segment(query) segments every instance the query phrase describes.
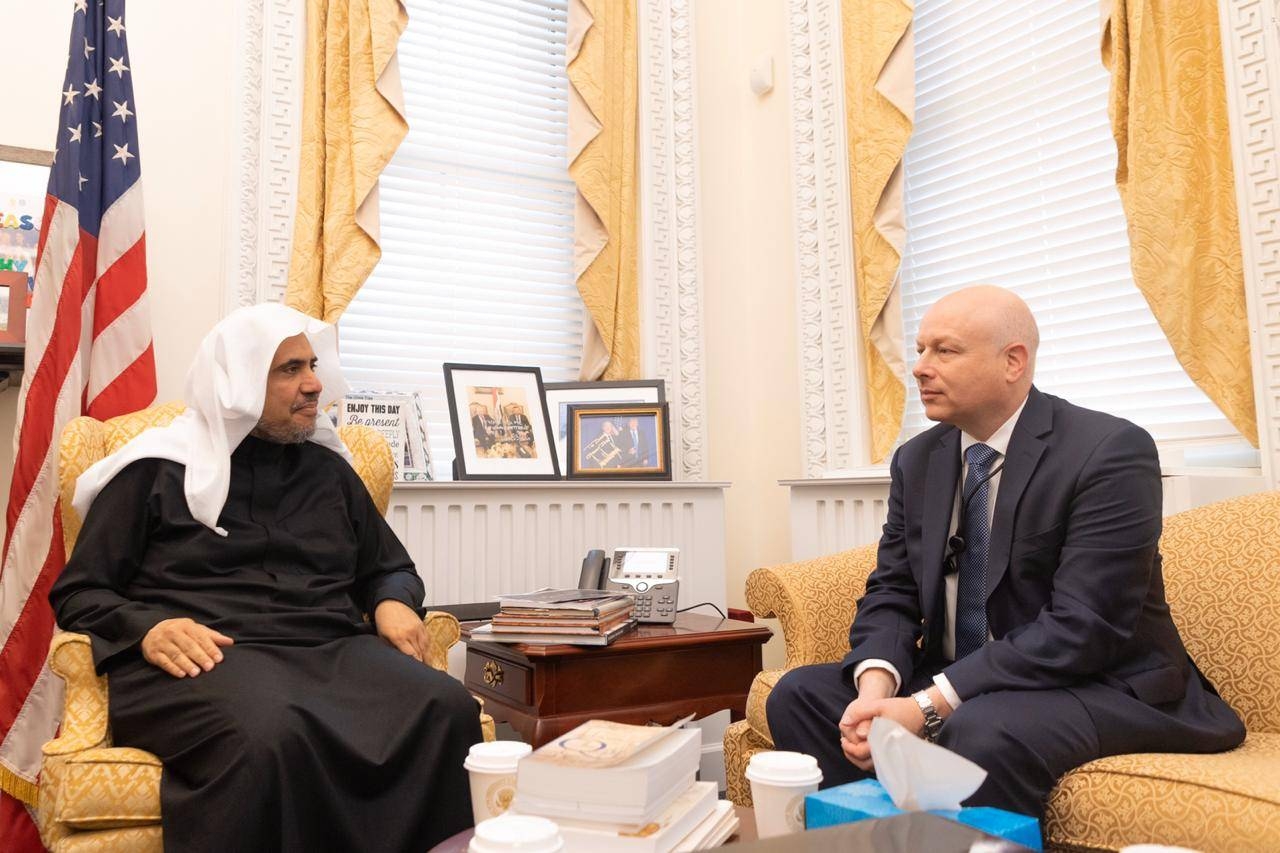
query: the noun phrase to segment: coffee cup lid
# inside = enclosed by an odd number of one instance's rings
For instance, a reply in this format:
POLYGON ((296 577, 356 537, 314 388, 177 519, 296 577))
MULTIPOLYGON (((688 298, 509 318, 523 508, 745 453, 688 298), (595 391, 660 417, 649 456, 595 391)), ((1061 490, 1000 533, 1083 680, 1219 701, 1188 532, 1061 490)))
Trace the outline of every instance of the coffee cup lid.
POLYGON ((469 849, 475 853, 516 853, 557 853, 564 848, 557 824, 548 819, 540 817, 507 813, 481 822, 476 825, 469 849))
POLYGON ((815 758, 803 753, 784 751, 765 751, 754 754, 749 761, 745 776, 750 780, 773 784, 810 784, 821 781, 822 775, 815 758))
POLYGON ((512 771, 520 759, 530 754, 533 748, 529 744, 516 741, 494 741, 477 743, 470 747, 469 753, 463 764, 467 770, 486 771, 512 771))

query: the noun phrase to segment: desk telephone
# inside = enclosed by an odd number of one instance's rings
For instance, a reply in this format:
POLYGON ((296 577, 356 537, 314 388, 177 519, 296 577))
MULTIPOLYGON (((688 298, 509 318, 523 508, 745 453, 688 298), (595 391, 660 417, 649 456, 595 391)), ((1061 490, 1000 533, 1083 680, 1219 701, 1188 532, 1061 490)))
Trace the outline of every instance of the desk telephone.
POLYGON ((610 590, 631 593, 635 598, 635 615, 638 622, 668 624, 675 622, 678 596, 679 580, 677 572, 679 552, 676 548, 649 548, 623 547, 615 550, 612 560, 606 558, 603 550, 590 550, 583 561, 578 588, 610 590))

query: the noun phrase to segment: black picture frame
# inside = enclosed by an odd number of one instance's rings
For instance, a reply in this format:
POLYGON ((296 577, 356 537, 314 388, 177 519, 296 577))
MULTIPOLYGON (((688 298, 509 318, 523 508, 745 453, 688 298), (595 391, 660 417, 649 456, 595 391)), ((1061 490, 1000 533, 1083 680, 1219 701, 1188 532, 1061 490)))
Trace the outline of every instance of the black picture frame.
POLYGON ((657 404, 570 404, 569 413, 566 469, 569 479, 614 480, 672 480, 669 404, 665 401, 657 404), (637 419, 637 441, 633 444, 626 434, 630 431, 619 421, 627 421, 637 419), (613 425, 613 431, 604 429, 606 423, 613 425))
POLYGON ((544 397, 555 435, 557 455, 562 472, 567 474, 567 407, 572 404, 609 404, 658 403, 665 402, 665 381, 661 379, 642 379, 640 380, 582 381, 545 383, 544 397))
POLYGON ((459 480, 556 480, 561 478, 540 367, 526 366, 444 363, 443 370, 455 451, 455 478, 459 480), (469 389, 464 404, 467 419, 460 418, 459 389, 469 389), (479 397, 480 388, 492 398, 492 403, 479 397), (523 425, 513 421, 517 415, 525 415, 523 425), (487 409, 499 406, 499 417, 487 409), (486 432, 478 436, 476 430, 483 428, 486 432), (500 448, 500 453, 492 454, 494 448, 500 448))

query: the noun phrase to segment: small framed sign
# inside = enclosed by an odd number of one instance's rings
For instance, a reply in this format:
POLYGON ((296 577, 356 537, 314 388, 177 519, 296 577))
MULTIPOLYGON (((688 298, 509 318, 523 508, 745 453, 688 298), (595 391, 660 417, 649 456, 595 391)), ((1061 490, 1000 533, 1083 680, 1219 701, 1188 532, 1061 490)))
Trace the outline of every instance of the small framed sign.
POLYGON ((352 392, 338 402, 337 419, 338 425, 357 424, 373 427, 387 439, 395 461, 395 482, 419 482, 432 480, 430 451, 418 393, 366 392, 352 392))

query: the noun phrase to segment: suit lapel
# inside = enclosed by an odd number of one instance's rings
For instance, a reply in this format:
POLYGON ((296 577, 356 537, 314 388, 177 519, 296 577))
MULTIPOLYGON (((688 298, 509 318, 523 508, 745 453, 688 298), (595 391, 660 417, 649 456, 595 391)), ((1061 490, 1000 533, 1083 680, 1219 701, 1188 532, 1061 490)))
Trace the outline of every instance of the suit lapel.
POLYGON ((922 548, 923 562, 921 583, 924 616, 927 624, 931 625, 938 621, 932 617, 941 595, 942 585, 942 564, 960 472, 960 458, 959 453, 960 431, 953 428, 944 434, 930 455, 926 478, 922 523, 922 548))
POLYGON ((1040 438, 1052 431, 1052 409, 1050 401, 1033 386, 1023 412, 1014 428, 1007 451, 998 489, 992 523, 990 548, 988 561, 986 594, 988 598, 1001 581, 1008 568, 1016 509, 1047 446, 1040 438))

